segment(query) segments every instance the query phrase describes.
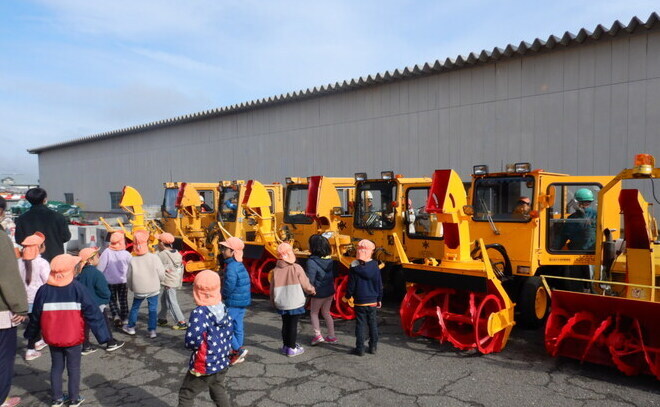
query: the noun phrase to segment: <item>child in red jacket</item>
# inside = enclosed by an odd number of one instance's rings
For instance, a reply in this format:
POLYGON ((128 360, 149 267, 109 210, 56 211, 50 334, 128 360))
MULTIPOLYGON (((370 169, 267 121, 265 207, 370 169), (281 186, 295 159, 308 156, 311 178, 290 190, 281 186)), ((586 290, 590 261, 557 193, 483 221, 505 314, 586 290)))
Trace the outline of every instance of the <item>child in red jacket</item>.
POLYGON ((50 346, 51 362, 51 375, 52 407, 60 407, 67 401, 71 407, 80 406, 84 400, 79 393, 81 374, 80 364, 81 360, 81 347, 84 340, 84 328, 87 323, 100 344, 108 342, 111 338, 102 314, 84 286, 74 280, 74 275, 82 266, 80 257, 63 254, 55 257, 50 263, 51 271, 47 284, 40 287, 36 294, 33 306, 33 317, 30 321, 25 335, 29 338, 36 335, 40 326, 45 342, 50 346), (68 372, 68 396, 62 392, 62 377, 65 365, 68 372))

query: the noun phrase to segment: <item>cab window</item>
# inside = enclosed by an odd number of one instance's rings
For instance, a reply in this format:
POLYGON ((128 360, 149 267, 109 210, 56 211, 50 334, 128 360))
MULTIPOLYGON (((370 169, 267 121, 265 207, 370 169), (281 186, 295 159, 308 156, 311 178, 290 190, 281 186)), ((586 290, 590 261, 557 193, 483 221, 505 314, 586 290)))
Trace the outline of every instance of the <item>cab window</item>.
POLYGON ((337 192, 340 198, 342 210, 342 216, 351 216, 349 205, 351 194, 355 187, 338 187, 337 192))
POLYGON ((200 207, 201 213, 210 213, 215 211, 214 204, 214 194, 213 190, 198 190, 199 196, 202 202, 200 207))
POLYGON ((442 226, 438 221, 435 213, 426 213, 425 208, 430 188, 428 187, 423 187, 419 188, 408 188, 405 202, 406 208, 402 210, 406 232, 408 237, 422 239, 441 239, 442 233, 442 226))
POLYGON ((534 190, 534 177, 494 177, 492 178, 480 178, 475 181, 474 193, 472 203, 475 213, 473 217, 474 221, 519 222, 528 222, 531 218, 529 215, 533 204, 534 190))
POLYGON ((389 181, 385 182, 366 182, 359 185, 356 189, 356 208, 354 221, 354 225, 359 228, 366 229, 391 229, 395 226, 396 207, 396 183, 389 181))
POLYGON ((308 185, 289 185, 286 189, 285 212, 285 216, 284 220, 286 223, 299 224, 309 224, 313 223, 313 219, 305 215, 307 205, 308 193, 308 185))
POLYGON ((548 230, 547 247, 549 252, 559 253, 561 252, 586 254, 595 252, 597 214, 598 208, 598 194, 601 188, 600 184, 563 184, 557 183, 549 186, 547 194, 554 198, 548 210, 548 230))
POLYGON ((175 218, 179 215, 177 209, 175 205, 178 194, 178 188, 167 188, 165 190, 163 202, 161 209, 162 215, 164 217, 171 218, 175 218))
POLYGON ((221 190, 220 200, 221 204, 221 209, 219 213, 220 220, 223 222, 234 222, 236 221, 239 203, 238 202, 239 192, 237 186, 229 186, 227 187, 222 187, 221 190))

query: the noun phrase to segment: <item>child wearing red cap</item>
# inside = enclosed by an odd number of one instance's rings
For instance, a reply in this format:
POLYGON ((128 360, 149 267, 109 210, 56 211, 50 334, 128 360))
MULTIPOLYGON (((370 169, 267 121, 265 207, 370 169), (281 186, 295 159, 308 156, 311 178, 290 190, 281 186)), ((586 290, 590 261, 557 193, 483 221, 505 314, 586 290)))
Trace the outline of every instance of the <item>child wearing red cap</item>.
POLYGON ((60 407, 67 401, 70 407, 79 407, 84 400, 79 393, 81 374, 81 346, 84 340, 84 326, 89 325, 99 343, 106 343, 111 339, 102 314, 84 286, 74 280, 74 274, 82 266, 80 257, 67 254, 55 256, 50 265, 51 271, 48 282, 37 291, 33 308, 34 318, 30 320, 26 333, 27 338, 34 338, 40 327, 45 341, 50 346, 51 362, 51 375, 52 407, 60 407), (65 366, 68 372, 68 395, 62 392, 62 377, 65 366))
POLYGON ((159 241, 159 250, 158 255, 165 269, 165 274, 162 283, 163 289, 160 300, 160 310, 158 314, 158 326, 168 326, 167 314, 168 310, 176 324, 171 328, 178 330, 184 330, 188 328, 185 319, 178 302, 177 289, 182 285, 183 270, 182 257, 180 253, 173 248, 174 236, 169 233, 162 233, 156 236, 159 241))
POLYGON ((227 313, 220 294, 220 279, 217 273, 210 270, 202 270, 195 278, 193 285, 193 295, 197 306, 191 313, 185 339, 185 347, 193 351, 190 358, 188 371, 179 392, 179 407, 193 407, 195 397, 205 388, 209 389, 210 395, 216 406, 230 406, 229 399, 224 385, 225 375, 230 365, 231 341, 233 336, 231 318, 227 313))
MULTIPOLYGON (((39 232, 36 233, 28 237, 21 242, 23 249, 18 263, 20 274, 26 289, 28 304, 28 316, 32 319, 32 309, 36 293, 40 287, 47 282, 50 272, 49 262, 40 256, 45 250, 45 236, 39 232)), ((36 359, 42 355, 41 350, 48 346, 41 338, 41 335, 37 334, 33 339, 28 340, 27 348, 25 358, 28 361, 36 359)))

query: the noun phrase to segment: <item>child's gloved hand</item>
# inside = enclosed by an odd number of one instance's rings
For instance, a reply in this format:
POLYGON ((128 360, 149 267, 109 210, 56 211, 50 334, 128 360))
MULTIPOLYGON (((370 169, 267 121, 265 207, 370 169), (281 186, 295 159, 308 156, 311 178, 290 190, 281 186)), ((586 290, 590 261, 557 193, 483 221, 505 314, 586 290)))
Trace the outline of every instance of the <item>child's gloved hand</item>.
POLYGON ((354 301, 353 297, 347 298, 345 296, 341 298, 343 302, 348 304, 349 306, 349 307, 353 308, 354 306, 354 301))

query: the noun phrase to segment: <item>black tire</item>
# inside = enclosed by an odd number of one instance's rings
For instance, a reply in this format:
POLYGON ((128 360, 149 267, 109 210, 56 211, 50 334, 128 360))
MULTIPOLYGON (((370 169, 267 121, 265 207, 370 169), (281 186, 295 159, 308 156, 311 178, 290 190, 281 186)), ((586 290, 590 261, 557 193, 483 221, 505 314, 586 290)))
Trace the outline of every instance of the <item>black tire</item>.
POLYGON ((536 329, 542 326, 548 314, 550 305, 550 298, 539 276, 533 276, 527 278, 522 284, 516 307, 519 311, 519 325, 524 328, 531 329, 536 329), (537 295, 545 295, 545 306, 541 313, 537 312, 537 295))

